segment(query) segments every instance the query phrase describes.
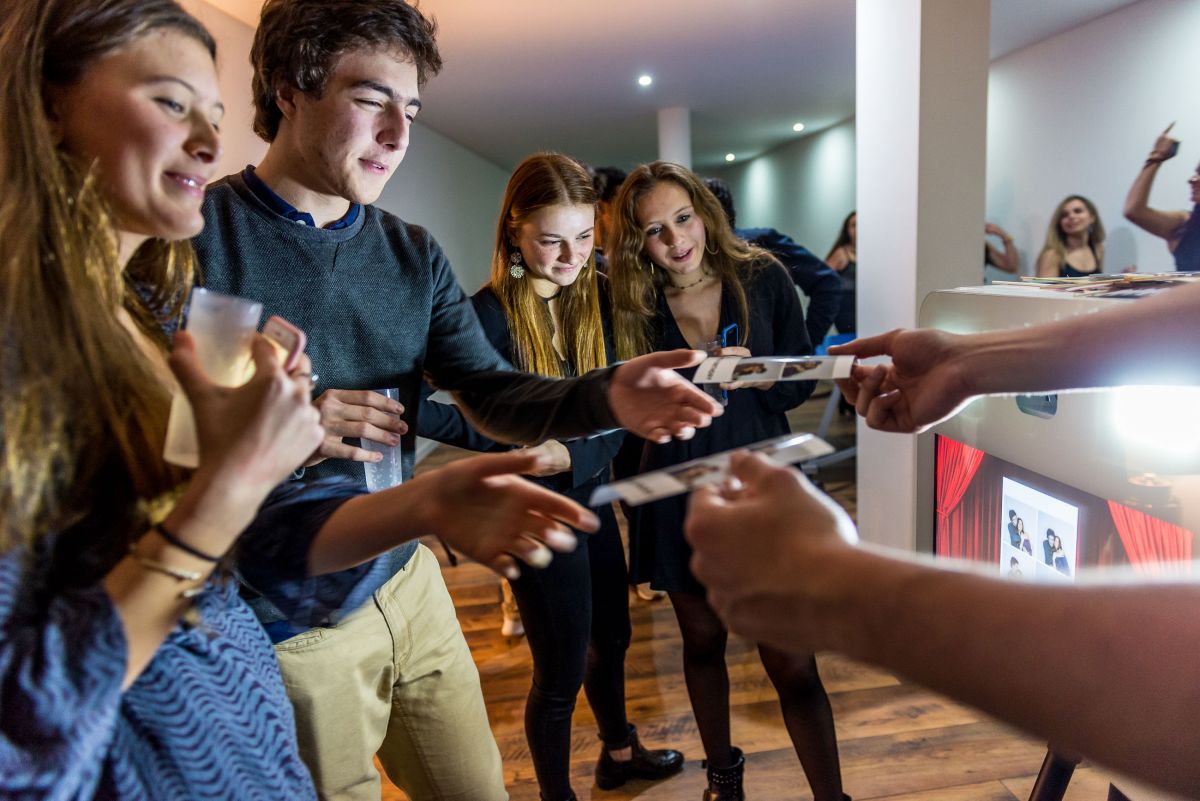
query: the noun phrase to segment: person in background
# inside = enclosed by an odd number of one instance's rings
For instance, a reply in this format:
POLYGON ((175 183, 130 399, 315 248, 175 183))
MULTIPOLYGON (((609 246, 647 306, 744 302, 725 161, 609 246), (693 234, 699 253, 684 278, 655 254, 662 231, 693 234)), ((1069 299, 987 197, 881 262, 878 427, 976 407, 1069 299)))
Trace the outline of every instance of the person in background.
MULTIPOLYGON (((525 733, 543 801, 570 801, 576 797, 570 783, 571 720, 580 687, 584 687, 604 745, 594 774, 600 789, 614 789, 632 778, 658 780, 681 771, 684 757, 678 751, 644 749, 626 715, 624 685, 625 654, 631 638, 625 553, 611 504, 597 510, 601 528, 593 535, 582 534, 579 548, 540 571, 529 571, 511 584, 525 627, 533 660, 533 681, 525 707, 525 733)), ((597 274, 592 257, 597 198, 583 166, 562 154, 544 153, 525 158, 515 169, 506 188, 497 225, 490 282, 471 298, 484 330, 501 355, 520 368, 545 376, 562 377, 581 374, 614 361, 607 322, 608 302, 604 276, 597 274)), ((541 454, 544 465, 533 480, 585 505, 597 487, 608 481, 609 465, 625 435, 619 430, 601 436, 564 442, 549 440, 529 451, 541 454)), ((461 447, 482 451, 502 447, 475 432, 455 406, 424 401, 419 419, 419 435, 461 447)))
POLYGON ((1103 273, 1105 230, 1094 204, 1088 199, 1079 195, 1071 195, 1064 199, 1056 208, 1048 227, 1044 246, 1038 258, 1036 273, 1038 277, 1083 277, 1103 273))
POLYGON ((842 280, 828 265, 790 237, 773 228, 737 228, 736 223, 736 208, 732 192, 727 183, 718 178, 705 178, 704 183, 720 203, 735 234, 752 245, 763 248, 775 256, 789 272, 794 282, 810 300, 804 315, 809 338, 814 347, 822 343, 837 315, 842 299, 842 280))
MULTIPOLYGON (((812 352, 797 294, 786 270, 767 252, 735 236, 718 201, 695 174, 680 165, 660 161, 638 167, 629 175, 617 199, 609 253, 614 335, 619 359, 713 340, 728 332, 721 355, 788 355, 812 352)), ((630 528, 630 565, 636 579, 668 592, 682 634, 684 674, 694 715, 706 753, 708 786, 704 801, 743 801, 744 755, 731 742, 729 680, 725 659, 727 631, 705 599, 705 589, 688 568, 690 549, 682 536, 687 497, 682 496, 637 506, 630 528)), ((769 677, 778 693, 785 723, 817 801, 843 801, 836 737, 831 709, 812 654, 790 654, 765 645, 758 650, 769 677)), ((681 447, 647 444, 642 459, 643 470, 660 469, 790 432, 786 411, 798 405, 812 392, 813 382, 755 382, 730 385, 727 414, 681 447)))
POLYGON ((836 240, 826 257, 825 262, 838 273, 842 283, 842 297, 840 307, 834 321, 838 333, 854 333, 856 329, 856 269, 857 255, 856 251, 857 231, 856 211, 851 211, 844 220, 836 240))
POLYGON ((241 553, 283 575, 273 600, 299 622, 326 605, 361 603, 378 554, 425 533, 438 533, 476 559, 498 568, 515 568, 512 555, 544 564, 551 548, 569 551, 575 541, 556 521, 592 529, 594 517, 575 503, 508 473, 535 468, 538 458, 522 454, 487 455, 368 497, 355 482, 279 486, 324 440, 306 360, 286 374, 266 337, 256 336, 251 346, 255 375, 241 387, 220 386, 207 379, 189 333, 176 333, 173 352, 164 329, 175 328, 192 281, 193 257, 188 241, 204 224, 200 203, 220 152, 218 128, 222 119, 213 40, 202 25, 171 0, 12 0, 0 9, 0 46, 6 57, 0 91, 0 338, 5 342, 0 401, 0 761, 0 797, 17 799, 316 799, 313 782, 298 752, 293 715, 269 640, 239 592, 230 567, 241 553), (172 393, 181 390, 192 404, 200 461, 194 472, 172 467, 162 457, 172 393), (347 570, 352 576, 324 595, 313 592, 319 574, 347 570), (481 532, 477 520, 486 514, 493 525, 481 532))
MULTIPOLYGON (((1071 586, 1015 582, 933 564, 929 560, 857 545, 853 523, 841 508, 793 469, 774 466, 754 454, 737 454, 731 464, 741 488, 701 489, 693 494, 685 531, 694 549, 692 568, 708 589, 710 603, 732 630, 759 642, 802 653, 828 649, 871 662, 977 708, 1056 746, 1162 789, 1192 797, 1200 786, 1199 698, 1190 666, 1200 647, 1200 585, 1185 579, 1092 581, 1071 586), (1061 681, 1049 683, 1028 665, 1053 665, 1061 681)), ((1035 326, 964 335, 932 330, 894 331, 833 349, 860 358, 891 356, 891 364, 856 367, 843 388, 873 429, 903 433, 923 431, 953 414, 975 397, 1000 393, 1048 393, 1071 389, 1148 385, 1200 386, 1200 364, 1194 344, 1200 337, 1200 285, 1187 285, 1102 311, 1035 326)))
MULTIPOLYGON (((373 205, 406 155, 422 88, 441 66, 434 24, 404 0, 267 0, 251 48, 255 131, 269 144, 261 162, 212 184, 202 208, 208 225, 195 242, 207 287, 261 301, 267 314, 280 314, 308 332, 325 439, 301 481, 338 476, 362 482, 363 462, 380 456, 361 447, 362 438, 399 448, 406 484, 415 462, 415 432, 422 375, 452 394, 477 428, 499 439, 531 445, 623 427, 653 439, 690 435, 720 408, 670 368, 698 361, 697 354, 658 355, 676 364, 631 362, 562 381, 515 371, 492 347, 440 247, 428 231, 373 205), (370 390, 397 387, 398 402, 370 390)), ((377 569, 371 603, 349 608, 336 604, 299 626, 266 598, 273 576, 260 574, 252 604, 273 641, 294 707, 302 754, 323 796, 378 801, 381 790, 375 755, 391 780, 416 801, 464 798, 480 801, 506 800, 502 761, 490 728, 479 679, 438 564, 431 550, 414 541, 385 555, 377 569)), ((491 514, 475 521, 479 534, 491 533, 491 514)))
POLYGON ((1190 200, 1194 205, 1192 211, 1160 211, 1149 206, 1149 195, 1161 164, 1175 156, 1179 142, 1169 136, 1173 122, 1157 139, 1144 164, 1127 194, 1124 210, 1126 219, 1148 232, 1165 240, 1175 260, 1176 270, 1193 272, 1200 271, 1200 183, 1200 164, 1188 181, 1190 200))
POLYGON ((1019 256, 1012 238, 1007 231, 998 225, 987 223, 985 229, 985 236, 994 236, 1001 240, 1003 247, 1002 251, 985 239, 985 266, 992 266, 1006 273, 1015 274, 1019 273, 1020 263, 1019 256))
POLYGON ((612 205, 621 185, 627 176, 626 172, 615 166, 592 168, 593 185, 598 199, 595 236, 595 260, 597 269, 602 273, 607 271, 607 263, 604 250, 607 233, 611 227, 612 213, 612 205))

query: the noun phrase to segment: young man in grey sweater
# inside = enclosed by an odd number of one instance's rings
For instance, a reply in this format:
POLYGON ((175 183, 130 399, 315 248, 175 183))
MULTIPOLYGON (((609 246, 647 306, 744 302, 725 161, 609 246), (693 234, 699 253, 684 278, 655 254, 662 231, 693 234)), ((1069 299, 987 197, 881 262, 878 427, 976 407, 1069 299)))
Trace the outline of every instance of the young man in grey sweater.
MULTIPOLYGON (((404 474, 411 475, 418 392, 423 371, 455 396, 477 426, 500 439, 530 444, 622 426, 654 439, 688 435, 721 409, 672 371, 696 362, 692 353, 657 354, 570 381, 555 381, 514 373, 490 346, 442 251, 429 233, 371 205, 405 154, 412 120, 420 108, 419 89, 441 66, 432 23, 401 0, 268 0, 253 44, 255 131, 271 145, 262 162, 211 186, 204 207, 207 227, 195 242, 207 287, 263 301, 267 314, 280 314, 307 331, 326 439, 305 478, 339 475, 362 479, 361 463, 377 457, 343 438, 363 438, 402 447, 404 474), (399 386, 399 403, 368 390, 399 386)), ((363 609, 338 608, 339 574, 314 580, 313 594, 331 610, 312 629, 295 625, 263 598, 251 599, 275 646, 296 717, 301 750, 323 798, 378 800, 381 786, 371 758, 377 753, 390 778, 416 801, 506 799, 499 754, 489 728, 477 675, 435 559, 425 547, 414 544, 390 552, 391 576, 363 609)))

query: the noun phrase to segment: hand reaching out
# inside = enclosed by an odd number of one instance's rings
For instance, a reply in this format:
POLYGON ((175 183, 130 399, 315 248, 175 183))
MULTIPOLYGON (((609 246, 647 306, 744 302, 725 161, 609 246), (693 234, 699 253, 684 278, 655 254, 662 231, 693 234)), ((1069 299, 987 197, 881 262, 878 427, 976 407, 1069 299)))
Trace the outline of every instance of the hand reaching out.
POLYGON ((732 455, 730 469, 740 484, 740 489, 705 487, 692 492, 684 534, 694 549, 689 566, 707 590, 707 599, 730 629, 759 642, 794 651, 810 651, 819 646, 820 607, 837 589, 836 573, 831 571, 831 558, 858 539, 852 523, 840 506, 819 492, 794 469, 776 466, 757 454, 741 453, 732 455))
POLYGON ((830 348, 830 355, 851 355, 861 359, 882 355, 891 356, 892 364, 870 366, 855 364, 850 377, 836 382, 845 397, 872 428, 894 432, 920 432, 948 417, 973 397, 962 365, 963 347, 961 337, 932 329, 897 330, 877 336, 865 338, 830 348))

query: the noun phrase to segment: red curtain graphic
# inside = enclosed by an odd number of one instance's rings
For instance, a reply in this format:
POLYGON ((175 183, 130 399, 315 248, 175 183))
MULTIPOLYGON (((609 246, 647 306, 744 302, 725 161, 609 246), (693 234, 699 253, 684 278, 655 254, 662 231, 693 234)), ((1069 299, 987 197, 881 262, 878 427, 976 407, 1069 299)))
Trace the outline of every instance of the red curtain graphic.
POLYGON ((970 515, 959 508, 961 502, 978 471, 985 455, 983 451, 939 435, 937 439, 936 477, 936 551, 938 555, 972 559, 991 558, 987 541, 993 539, 984 533, 996 524, 990 518, 993 513, 988 504, 974 504, 970 515))
POLYGON ((1194 538, 1192 532, 1110 500, 1108 506, 1119 537, 1130 562, 1137 573, 1154 576, 1190 574, 1194 538))

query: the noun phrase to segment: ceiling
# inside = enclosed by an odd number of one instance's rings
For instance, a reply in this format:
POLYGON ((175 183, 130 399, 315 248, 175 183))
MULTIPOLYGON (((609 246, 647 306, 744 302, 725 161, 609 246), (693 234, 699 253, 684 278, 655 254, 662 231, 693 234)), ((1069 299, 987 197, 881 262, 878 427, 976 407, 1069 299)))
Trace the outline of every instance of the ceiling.
MULTIPOLYGON (((699 170, 722 163, 728 151, 745 160, 795 138, 793 123, 804 122, 806 136, 854 114, 855 0, 743 0, 739 4, 712 0, 604 0, 600 2, 552 0, 420 0, 420 9, 437 20, 444 70, 424 88, 421 122, 507 170, 530 152, 546 148, 567 152, 595 165, 632 166, 657 154, 657 108, 673 106, 689 107, 694 164, 699 170), (644 89, 635 83, 640 73, 652 74, 655 83, 644 89)), ((1134 0, 992 0, 991 55, 993 59, 1129 4, 1134 0)), ((253 26, 262 0, 207 0, 211 4, 253 26)))

